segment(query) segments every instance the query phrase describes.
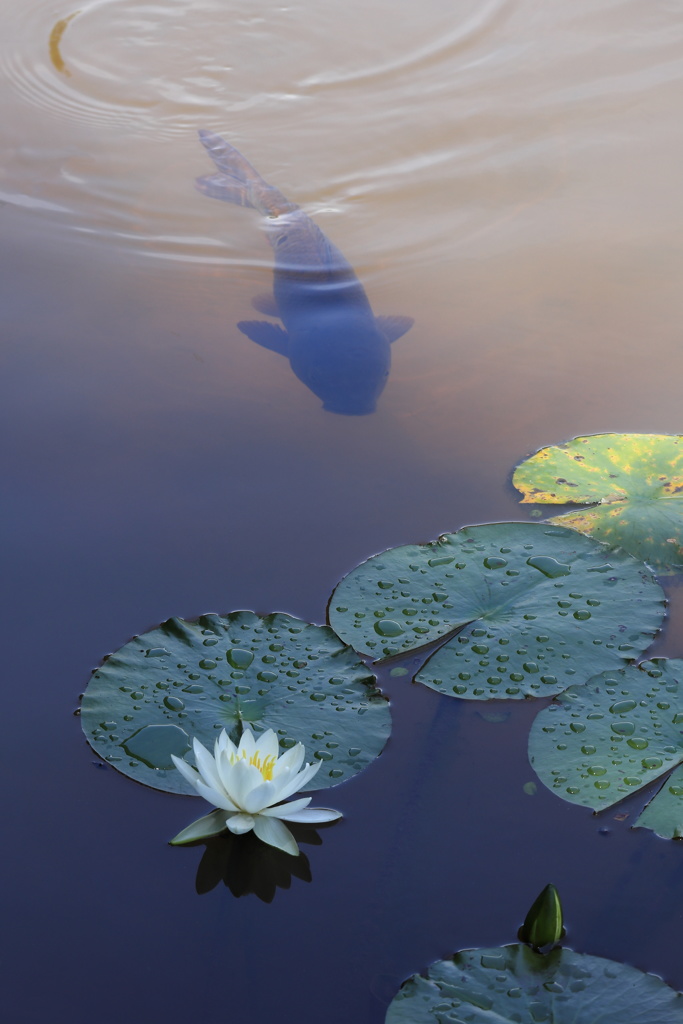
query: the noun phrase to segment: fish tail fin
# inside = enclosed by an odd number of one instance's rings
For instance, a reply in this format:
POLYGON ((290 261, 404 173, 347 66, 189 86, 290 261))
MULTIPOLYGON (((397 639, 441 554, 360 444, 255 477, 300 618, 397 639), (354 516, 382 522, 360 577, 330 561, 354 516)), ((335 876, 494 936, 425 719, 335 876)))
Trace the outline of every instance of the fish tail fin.
POLYGON ((242 206, 253 207, 253 203, 250 201, 247 187, 243 184, 237 182, 230 176, 221 172, 196 178, 195 183, 196 188, 205 195, 242 206))
POLYGON ((218 173, 201 177, 196 179, 196 187, 205 195, 243 206, 254 208, 265 215, 274 216, 296 209, 295 205, 288 202, 280 192, 268 184, 234 146, 215 133, 202 129, 199 133, 200 140, 218 168, 218 173))

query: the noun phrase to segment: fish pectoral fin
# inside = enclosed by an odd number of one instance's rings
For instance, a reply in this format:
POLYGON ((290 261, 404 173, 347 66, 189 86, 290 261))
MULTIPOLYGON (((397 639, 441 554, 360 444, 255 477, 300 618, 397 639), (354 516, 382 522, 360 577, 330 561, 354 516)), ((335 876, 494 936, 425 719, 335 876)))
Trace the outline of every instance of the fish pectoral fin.
POLYGON ((410 330, 414 323, 414 319, 409 317, 397 315, 398 316, 376 316, 376 323, 379 329, 389 342, 394 342, 410 330))
POLYGON ((251 305, 255 310, 269 316, 280 319, 280 315, 278 307, 273 294, 264 293, 253 297, 251 305))
POLYGON ((251 340, 261 346, 289 358, 289 338, 287 332, 279 326, 265 321, 242 321, 237 323, 238 329, 251 340))

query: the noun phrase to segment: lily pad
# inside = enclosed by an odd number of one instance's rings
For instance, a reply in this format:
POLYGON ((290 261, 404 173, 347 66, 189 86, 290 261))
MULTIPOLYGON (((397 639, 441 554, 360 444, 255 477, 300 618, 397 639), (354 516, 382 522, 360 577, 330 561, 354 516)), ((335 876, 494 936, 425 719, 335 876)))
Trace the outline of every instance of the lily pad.
POLYGON ((554 1024, 683 1024, 683 996, 669 987, 659 978, 624 964, 562 948, 541 955, 521 943, 508 946, 465 950, 431 965, 425 976, 415 975, 406 981, 390 1004, 384 1024, 506 1024, 540 1024, 545 1021, 554 1024))
MULTIPOLYGON (((537 716, 530 731, 529 746, 530 762, 544 783, 565 800, 598 810, 606 808, 662 777, 683 763, 683 660, 654 659, 639 666, 600 674, 581 686, 572 686, 537 716)), ((666 838, 683 837, 683 770, 676 768, 636 821, 635 826, 647 827, 666 838)))
POLYGON ((601 670, 619 667, 649 647, 665 613, 664 593, 646 566, 624 553, 608 553, 602 545, 574 531, 541 524, 501 523, 465 528, 429 544, 395 547, 362 563, 341 581, 331 597, 328 613, 331 626, 348 644, 379 659, 410 651, 459 631, 427 661, 415 679, 439 692, 470 699, 513 698, 553 695, 601 670))
POLYGON ((191 623, 175 617, 124 645, 93 673, 82 701, 81 720, 89 744, 113 767, 144 784, 171 792, 197 795, 174 767, 170 756, 187 754, 195 735, 211 750, 218 731, 224 728, 237 740, 244 722, 256 732, 273 728, 284 750, 302 741, 308 760, 318 759, 324 764, 306 789, 320 789, 342 782, 366 767, 382 751, 392 727, 388 702, 375 687, 375 678, 350 648, 343 645, 329 627, 312 625, 278 612, 264 617, 242 610, 223 617, 210 613, 191 623))
POLYGON ((655 567, 658 571, 671 573, 683 569, 683 436, 647 434, 602 434, 580 437, 562 445, 546 447, 519 465, 513 474, 513 484, 523 495, 522 501, 526 503, 576 504, 598 502, 594 507, 553 517, 549 521, 590 535, 614 548, 622 549, 655 567))

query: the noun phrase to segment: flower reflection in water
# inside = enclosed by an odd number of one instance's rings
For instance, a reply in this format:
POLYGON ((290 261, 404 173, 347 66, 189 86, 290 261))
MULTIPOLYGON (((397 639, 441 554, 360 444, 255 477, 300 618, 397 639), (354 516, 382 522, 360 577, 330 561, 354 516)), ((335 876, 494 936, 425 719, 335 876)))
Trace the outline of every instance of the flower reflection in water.
MULTIPOLYGON (((312 873, 308 857, 303 851, 295 858, 278 849, 260 842, 253 832, 239 836, 226 831, 219 835, 204 841, 205 847, 197 872, 195 886, 198 894, 207 893, 223 883, 235 897, 253 894, 263 902, 270 903, 278 889, 289 889, 293 878, 306 882, 312 882, 312 873)), ((315 827, 293 823, 291 828, 298 844, 321 845, 323 840, 315 827)))

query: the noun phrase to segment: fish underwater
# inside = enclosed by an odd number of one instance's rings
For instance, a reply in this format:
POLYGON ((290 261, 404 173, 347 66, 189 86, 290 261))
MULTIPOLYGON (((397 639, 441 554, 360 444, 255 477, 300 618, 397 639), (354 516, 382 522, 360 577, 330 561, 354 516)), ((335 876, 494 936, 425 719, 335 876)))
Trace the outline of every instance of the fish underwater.
POLYGON ((254 342, 289 359, 292 371, 323 403, 324 410, 345 415, 362 415, 374 412, 389 375, 391 360, 391 343, 411 329, 413 319, 401 316, 375 316, 365 291, 347 260, 307 215, 276 188, 267 183, 237 149, 214 132, 200 130, 200 139, 219 171, 196 180, 196 187, 205 195, 257 210, 265 218, 266 234, 275 255, 273 297, 254 299, 253 306, 260 312, 280 320, 281 324, 258 320, 238 322, 238 329, 254 342))

